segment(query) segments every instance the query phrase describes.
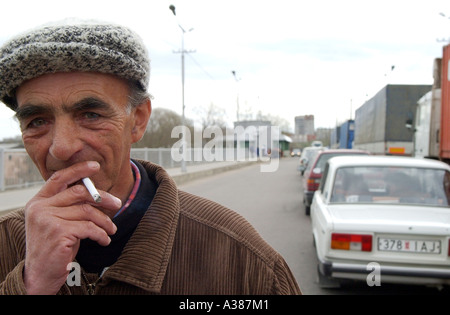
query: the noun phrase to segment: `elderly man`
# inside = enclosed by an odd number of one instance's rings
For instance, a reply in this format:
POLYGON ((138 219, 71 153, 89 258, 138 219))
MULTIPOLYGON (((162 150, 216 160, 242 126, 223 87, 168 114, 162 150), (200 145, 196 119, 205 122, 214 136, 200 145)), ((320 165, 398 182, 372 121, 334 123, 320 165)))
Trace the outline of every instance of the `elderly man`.
POLYGON ((130 160, 130 147, 144 135, 151 112, 151 102, 147 91, 150 67, 146 49, 140 38, 126 27, 100 23, 79 23, 68 25, 61 23, 36 29, 12 39, 0 49, 0 100, 15 111, 19 121, 26 150, 39 170, 46 183, 24 208, 0 218, 0 292, 4 294, 301 294, 300 290, 284 259, 262 240, 250 224, 237 214, 213 202, 179 191, 164 169, 150 162, 130 160), (101 201, 96 203, 81 180, 89 177, 100 193, 101 201), (68 281, 73 266, 80 266, 80 281, 68 281))

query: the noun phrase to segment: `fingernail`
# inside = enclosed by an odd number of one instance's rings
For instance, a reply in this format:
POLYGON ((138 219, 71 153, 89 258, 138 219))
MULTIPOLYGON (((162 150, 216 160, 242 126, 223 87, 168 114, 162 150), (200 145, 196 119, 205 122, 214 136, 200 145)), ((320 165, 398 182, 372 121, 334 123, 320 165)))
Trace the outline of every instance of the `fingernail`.
POLYGON ((98 169, 100 166, 98 162, 94 161, 89 161, 88 163, 88 167, 92 169, 98 169))
POLYGON ((113 200, 114 204, 117 208, 121 208, 122 206, 122 201, 118 198, 114 196, 113 195, 113 200))

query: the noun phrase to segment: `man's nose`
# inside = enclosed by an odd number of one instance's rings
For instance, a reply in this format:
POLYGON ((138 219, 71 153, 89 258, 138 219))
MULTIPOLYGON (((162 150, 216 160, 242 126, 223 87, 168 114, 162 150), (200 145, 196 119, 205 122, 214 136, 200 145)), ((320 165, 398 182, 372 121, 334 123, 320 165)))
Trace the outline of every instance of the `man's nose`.
POLYGON ((50 147, 49 152, 55 159, 62 161, 67 161, 71 159, 77 152, 81 151, 82 147, 82 142, 79 137, 79 133, 78 126, 74 122, 69 119, 63 119, 55 121, 52 132, 52 143, 50 147))

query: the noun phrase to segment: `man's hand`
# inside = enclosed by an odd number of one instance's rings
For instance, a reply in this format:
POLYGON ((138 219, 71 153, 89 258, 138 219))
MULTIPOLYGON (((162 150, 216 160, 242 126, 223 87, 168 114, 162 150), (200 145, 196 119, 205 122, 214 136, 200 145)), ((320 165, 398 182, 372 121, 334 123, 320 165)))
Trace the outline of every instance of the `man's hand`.
POLYGON ((108 216, 94 206, 96 205, 107 211, 111 212, 119 210, 121 206, 121 200, 101 190, 102 203, 96 204, 87 190, 83 185, 72 185, 85 177, 92 176, 99 171, 100 165, 96 162, 82 162, 56 172, 52 175, 37 195, 30 200, 25 207, 26 251, 24 279, 28 294, 56 294, 64 283, 68 274, 67 265, 73 261, 78 251, 81 239, 89 238, 104 246, 109 245, 110 241, 109 235, 113 235, 116 231, 116 227, 108 216))

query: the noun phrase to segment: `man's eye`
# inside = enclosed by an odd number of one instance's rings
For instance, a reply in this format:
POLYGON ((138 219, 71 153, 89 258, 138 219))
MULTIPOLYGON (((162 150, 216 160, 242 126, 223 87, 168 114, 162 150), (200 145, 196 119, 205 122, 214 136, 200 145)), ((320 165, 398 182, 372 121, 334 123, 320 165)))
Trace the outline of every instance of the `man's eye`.
POLYGON ((89 119, 90 120, 94 120, 100 118, 100 115, 96 113, 92 112, 88 112, 84 113, 85 118, 89 119))
POLYGON ((45 119, 41 118, 35 118, 37 119, 33 119, 28 125, 29 128, 38 128, 43 126, 47 124, 47 121, 45 119))

